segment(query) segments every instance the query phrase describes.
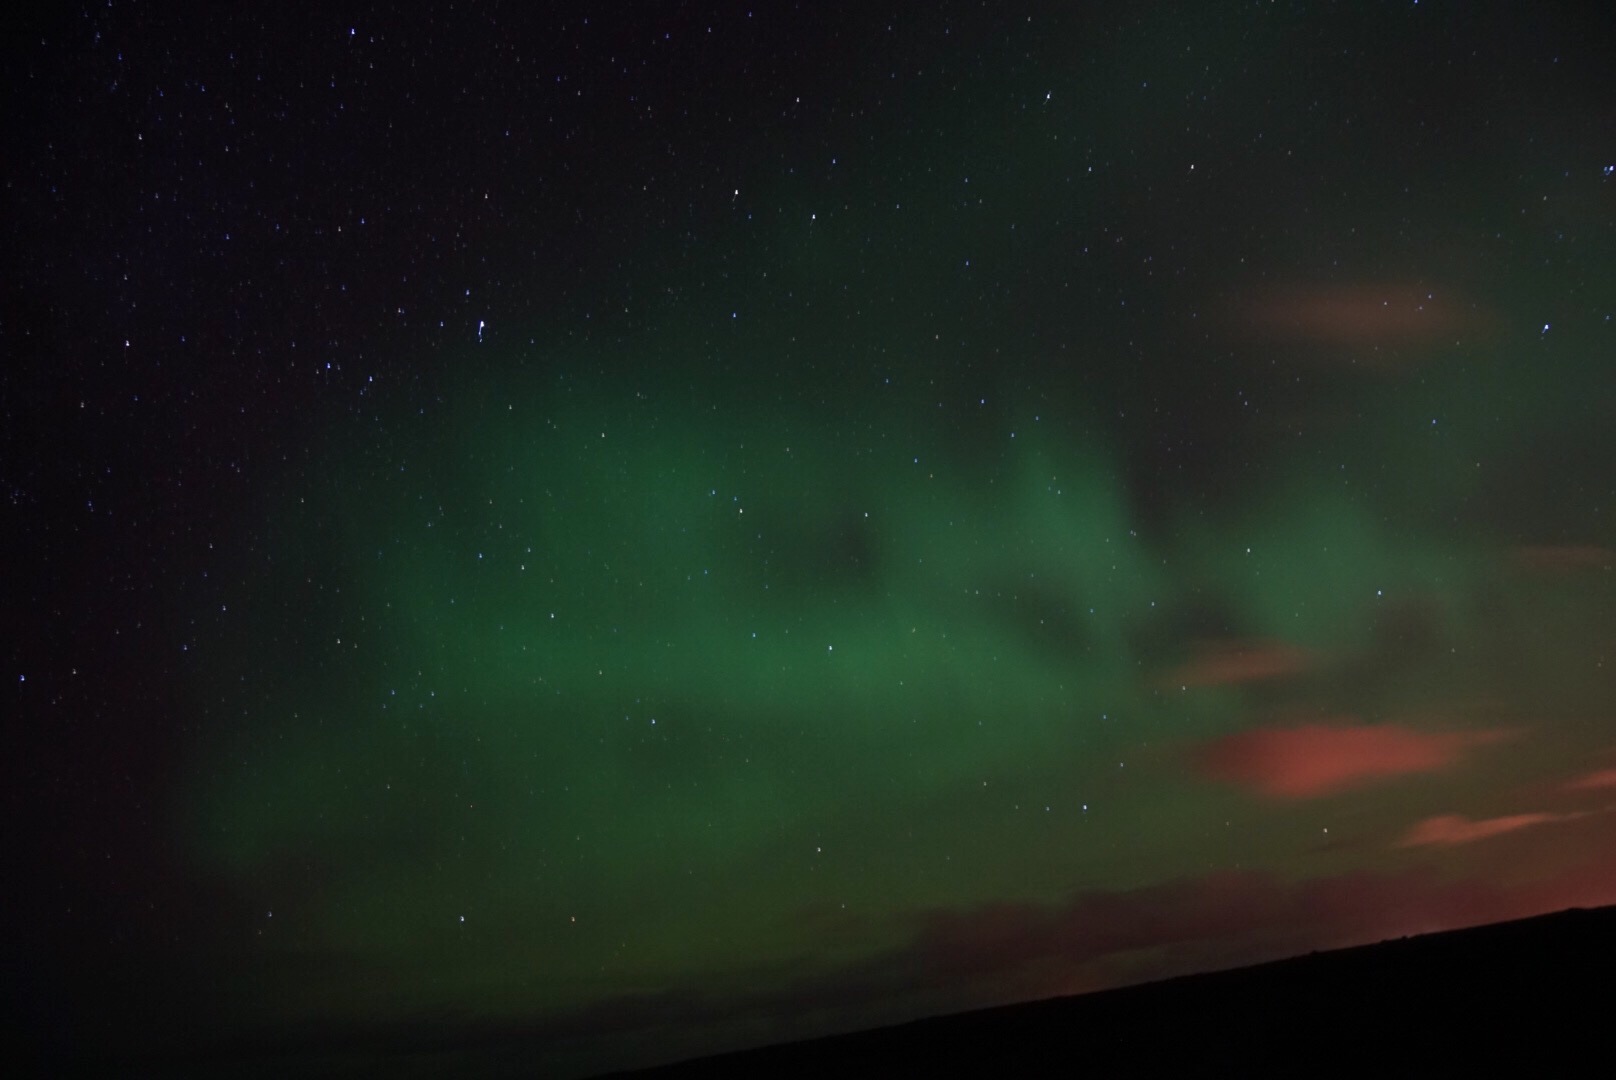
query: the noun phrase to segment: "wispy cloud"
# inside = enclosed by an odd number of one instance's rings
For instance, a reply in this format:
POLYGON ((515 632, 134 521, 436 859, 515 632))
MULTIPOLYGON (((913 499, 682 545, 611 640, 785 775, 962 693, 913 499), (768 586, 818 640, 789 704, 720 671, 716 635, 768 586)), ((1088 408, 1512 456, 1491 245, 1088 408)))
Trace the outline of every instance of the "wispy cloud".
POLYGON ((1455 766, 1466 749, 1508 737, 1507 731, 1426 733, 1392 725, 1318 724, 1287 728, 1270 727, 1246 731, 1215 740, 1197 749, 1196 765, 1203 774, 1273 798, 1300 799, 1320 797, 1405 774, 1438 772, 1455 766))
POLYGON ((1401 839, 1399 847, 1412 847, 1436 845, 1449 846, 1470 843, 1548 823, 1575 819, 1583 814, 1558 814, 1546 812, 1533 812, 1479 820, 1472 820, 1457 814, 1436 815, 1418 823, 1401 839))
POLYGON ((1309 666, 1312 657, 1301 648, 1280 641, 1226 639, 1198 642, 1194 647, 1191 657, 1167 677, 1172 686, 1197 687, 1238 684, 1282 677, 1300 672, 1309 666))
POLYGON ((1616 768, 1607 768, 1587 773, 1570 781, 1564 786, 1568 790, 1591 790, 1612 787, 1616 787, 1616 768))
POLYGON ((1403 345, 1441 339, 1485 327, 1488 321, 1476 307, 1452 296, 1450 291, 1406 282, 1371 282, 1358 284, 1306 286, 1266 290, 1253 297, 1244 308, 1248 327, 1265 338, 1299 343, 1347 346, 1403 345))

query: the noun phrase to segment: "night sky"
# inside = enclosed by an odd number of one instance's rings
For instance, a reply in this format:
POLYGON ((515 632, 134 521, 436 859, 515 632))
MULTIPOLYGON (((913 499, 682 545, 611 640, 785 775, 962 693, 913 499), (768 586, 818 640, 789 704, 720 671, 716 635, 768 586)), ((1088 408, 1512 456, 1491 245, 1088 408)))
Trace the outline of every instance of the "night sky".
POLYGON ((288 1053, 353 1066, 408 1049, 415 1064, 577 1074, 1616 900, 1616 108, 1613 17, 1579 3, 789 4, 157 5, 95 0, 17 23, 6 33, 0 348, 7 1010, 40 1046, 75 1055, 288 1053))

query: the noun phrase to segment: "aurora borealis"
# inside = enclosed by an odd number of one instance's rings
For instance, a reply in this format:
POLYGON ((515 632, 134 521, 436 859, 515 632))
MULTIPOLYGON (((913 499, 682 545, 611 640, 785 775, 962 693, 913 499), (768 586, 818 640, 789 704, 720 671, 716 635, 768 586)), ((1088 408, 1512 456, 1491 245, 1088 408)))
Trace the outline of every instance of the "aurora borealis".
POLYGON ((4 469, 11 557, 7 787, 25 882, 11 893, 21 1015, 77 1053, 319 1053, 369 1066, 406 1046, 480 1075, 595 1071, 1616 900, 1616 375, 1616 183, 1605 72, 1612 27, 1574 5, 1291 4, 972 6, 943 3, 884 9, 684 4, 238 16, 87 8, 12 46, 27 150, 5 167, 16 281, 7 287, 4 469))

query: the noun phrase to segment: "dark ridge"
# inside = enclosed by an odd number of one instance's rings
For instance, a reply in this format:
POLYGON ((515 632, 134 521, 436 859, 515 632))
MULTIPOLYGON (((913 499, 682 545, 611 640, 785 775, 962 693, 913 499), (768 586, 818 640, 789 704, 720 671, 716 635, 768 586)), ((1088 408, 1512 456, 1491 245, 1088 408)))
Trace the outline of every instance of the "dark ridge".
POLYGON ((1597 1075, 1611 1044, 1607 1034, 1616 1022, 1616 907, 1577 909, 1506 923, 1432 934, 1108 991, 915 1021, 904 1025, 699 1059, 613 1076, 658 1080, 689 1077, 996 1076, 1051 1074, 1157 1076, 1597 1075))

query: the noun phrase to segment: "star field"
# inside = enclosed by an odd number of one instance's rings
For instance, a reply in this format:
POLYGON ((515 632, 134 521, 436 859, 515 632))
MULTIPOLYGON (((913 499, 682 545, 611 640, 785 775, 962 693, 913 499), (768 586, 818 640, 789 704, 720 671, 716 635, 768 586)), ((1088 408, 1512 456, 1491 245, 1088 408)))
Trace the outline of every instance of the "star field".
POLYGON ((116 1063, 352 1045, 356 1075, 404 1044, 451 1056, 462 1076, 521 1072, 485 1046, 520 1034, 545 1048, 521 1068, 574 1075, 1616 900, 1614 729, 1616 235, 1607 111, 1611 20, 1568 4, 810 5, 585 5, 238 12, 114 3, 35 16, 6 46, 16 131, 6 160, 0 459, 7 533, 6 763, 16 1008, 49 1056, 116 1063))

